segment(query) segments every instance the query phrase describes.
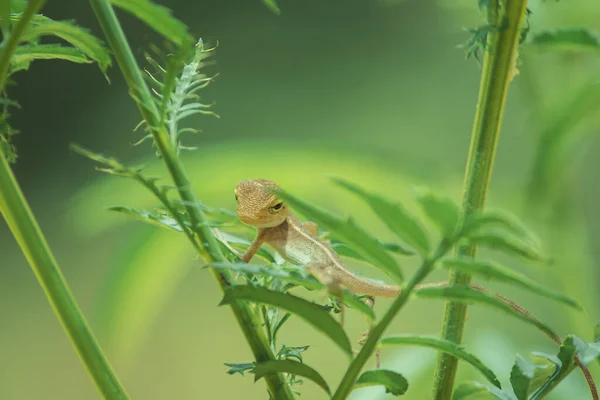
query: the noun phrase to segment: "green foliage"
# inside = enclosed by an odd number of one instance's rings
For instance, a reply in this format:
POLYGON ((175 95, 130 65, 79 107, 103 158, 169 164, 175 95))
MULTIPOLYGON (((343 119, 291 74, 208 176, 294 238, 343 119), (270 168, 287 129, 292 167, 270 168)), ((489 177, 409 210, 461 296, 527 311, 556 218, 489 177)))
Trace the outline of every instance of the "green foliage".
POLYGON ((200 133, 197 129, 186 127, 180 127, 181 120, 197 114, 218 115, 209 110, 212 104, 205 104, 201 102, 198 92, 210 84, 217 75, 210 77, 199 71, 206 66, 206 59, 209 58, 214 49, 206 49, 202 39, 198 39, 191 57, 184 46, 179 53, 168 56, 166 68, 162 67, 159 63, 148 54, 146 58, 155 71, 145 70, 150 84, 154 93, 158 112, 158 127, 147 127, 148 134, 135 144, 139 144, 148 139, 152 138, 151 129, 159 129, 164 126, 170 137, 172 146, 178 154, 181 150, 194 150, 195 148, 182 145, 181 138, 184 133, 200 133))
POLYGON ((145 23, 151 28, 169 40, 178 45, 181 45, 187 41, 194 41, 189 33, 187 25, 182 22, 173 16, 171 10, 163 6, 157 4, 149 0, 110 0, 111 4, 133 15, 145 23))
POLYGON ((358 379, 355 385, 357 388, 369 386, 384 386, 386 393, 389 393, 395 396, 400 396, 406 393, 409 385, 407 380, 400 374, 394 371, 383 369, 373 370, 365 371, 358 379))
POLYGON ((274 291, 265 288, 244 285, 232 287, 226 291, 220 305, 230 304, 234 301, 244 300, 263 304, 267 304, 284 309, 300 317, 310 324, 316 329, 328 337, 349 356, 352 356, 352 349, 348 338, 343 329, 323 307, 293 295, 274 291))
POLYGON ((531 261, 547 263, 551 260, 536 246, 525 241, 515 237, 507 232, 496 229, 484 229, 465 234, 470 243, 480 246, 503 252, 507 254, 524 258, 531 261))
POLYGON ((477 291, 472 289, 468 286, 462 285, 458 285, 450 287, 428 287, 416 289, 415 293, 418 297, 427 298, 440 298, 451 299, 456 302, 470 304, 483 304, 491 306, 534 326, 551 337, 555 336, 554 331, 549 326, 530 315, 526 314, 503 301, 493 294, 487 292, 477 291))
MULTIPOLYGON (((282 266, 272 265, 268 267, 262 266, 258 266, 245 263, 234 264, 226 263, 211 263, 208 267, 220 270, 226 270, 256 276, 267 277, 285 282, 304 287, 309 290, 326 290, 326 287, 312 276, 308 274, 305 268, 289 265, 282 266)), ((375 320, 375 315, 373 309, 365 304, 359 297, 346 290, 342 292, 343 302, 348 306, 356 309, 362 313, 370 320, 375 320)))
POLYGON ((277 0, 262 0, 263 4, 276 15, 280 15, 281 13, 281 11, 276 1, 277 0))
POLYGON ((535 363, 531 364, 518 354, 510 373, 510 381, 513 391, 506 389, 500 390, 474 382, 462 385, 454 392, 453 399, 475 400, 480 399, 523 400, 538 400, 544 398, 556 385, 570 374, 575 368, 577 357, 581 362, 583 367, 600 356, 600 348, 596 348, 593 343, 586 343, 574 335, 569 335, 562 343, 556 356, 542 353, 531 353, 535 363))
POLYGON ((461 222, 461 212, 456 203, 446 197, 437 194, 429 190, 419 190, 417 194, 417 200, 424 212, 431 221, 436 224, 445 238, 451 239, 457 231, 461 222))
POLYGON ((326 211, 311 205, 285 192, 280 192, 276 194, 290 204, 292 208, 313 221, 323 228, 330 232, 333 237, 338 239, 344 243, 353 247, 354 250, 374 265, 380 268, 391 277, 400 282, 403 280, 403 275, 395 259, 382 247, 380 242, 369 234, 351 218, 345 220, 326 211))
POLYGON ((521 274, 499 264, 491 261, 482 261, 464 257, 466 258, 448 259, 440 263, 443 267, 460 271, 483 277, 489 279, 511 284, 524 288, 542 296, 558 301, 570 306, 581 310, 582 306, 574 299, 568 296, 548 288, 521 274))
POLYGON ((60 45, 49 44, 45 45, 24 45, 17 47, 13 56, 11 63, 11 73, 12 73, 22 70, 28 69, 31 62, 35 60, 48 59, 60 59, 81 64, 93 62, 85 56, 85 54, 76 48, 60 45))
POLYGON ((301 362, 287 359, 289 360, 272 360, 261 363, 257 363, 251 372, 255 374, 255 381, 256 381, 267 375, 279 372, 291 374, 304 377, 314 382, 329 394, 330 394, 330 389, 326 382, 316 370, 301 362))
POLYGON ((225 372, 230 375, 232 375, 238 373, 243 376, 245 371, 246 372, 251 370, 255 367, 255 363, 242 363, 238 364, 232 363, 225 363, 223 364, 231 368, 225 372))
POLYGON ((600 37, 587 29, 580 27, 568 27, 558 29, 551 31, 545 31, 532 34, 530 38, 527 42, 528 45, 545 50, 556 51, 562 50, 573 51, 589 51, 596 52, 600 51, 600 37))
POLYGON ((463 346, 457 344, 446 340, 430 337, 411 335, 404 335, 400 336, 395 336, 387 337, 381 340, 381 346, 394 345, 411 345, 422 346, 432 348, 442 352, 450 354, 457 358, 470 364, 480 372, 495 386, 500 388, 500 383, 494 373, 478 358, 472 354, 465 351, 463 346))
POLYGON ((517 400, 527 400, 531 383, 534 377, 534 367, 524 359, 524 358, 517 354, 516 360, 511 370, 510 377, 510 382, 517 400))
POLYGON ((424 256, 428 254, 429 250, 429 243, 427 235, 421 223, 401 205, 390 201, 382 197, 366 191, 353 183, 340 179, 335 179, 334 182, 349 191, 357 195, 365 201, 375 213, 388 227, 393 232, 403 240, 412 246, 424 256))

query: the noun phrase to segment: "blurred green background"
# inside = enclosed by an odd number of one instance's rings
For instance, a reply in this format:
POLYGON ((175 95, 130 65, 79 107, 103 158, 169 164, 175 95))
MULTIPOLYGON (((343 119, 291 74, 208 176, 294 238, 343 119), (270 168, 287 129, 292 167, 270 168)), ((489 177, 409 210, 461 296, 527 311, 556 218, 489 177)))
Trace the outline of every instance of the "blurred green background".
MULTIPOLYGON (((329 176, 342 176, 412 206, 411 189, 424 184, 459 200, 477 94, 480 68, 456 46, 469 38, 462 28, 484 25, 474 1, 280 0, 282 15, 275 16, 259 1, 201 1, 162 1, 200 37, 218 45, 211 71, 221 75, 203 94, 222 118, 192 117, 187 124, 204 130, 200 136, 187 138, 187 145, 198 145, 201 150, 186 154, 185 161, 199 196, 208 205, 234 208, 233 188, 238 180, 259 177, 275 180, 294 194, 337 212, 351 214, 382 240, 394 238, 363 204, 330 184, 329 176)), ((252 383, 252 376, 227 376, 224 362, 248 362, 252 358, 228 308, 217 308, 221 295, 209 272, 201 268, 186 240, 105 210, 112 205, 155 206, 152 197, 131 182, 99 175, 89 162, 67 150, 72 141, 128 162, 148 162, 154 175, 167 176, 147 143, 132 148, 142 133, 131 131, 141 119, 116 67, 109 70, 110 86, 96 67, 57 62, 38 62, 14 77, 19 84, 9 93, 23 108, 15 111, 11 124, 22 132, 14 139, 20 156, 14 170, 80 304, 133 399, 266 399, 264 382, 252 383)), ((590 341, 592 327, 600 317, 600 275, 595 261, 600 253, 598 199, 598 115, 600 91, 588 92, 600 76, 600 55, 596 52, 551 52, 524 48, 520 73, 511 86, 489 199, 490 206, 506 208, 525 219, 536 230, 556 262, 552 267, 526 266, 509 258, 499 260, 581 300, 589 314, 575 313, 561 306, 500 285, 490 285, 519 301, 562 334, 574 333, 590 341), (552 166, 533 204, 525 201, 543 134, 573 116, 571 102, 588 95, 576 111, 584 116, 563 128, 559 149, 548 155, 552 166)), ((4 222, 0 226, 0 399, 94 399, 97 394, 4 222)), ((539 351, 553 352, 555 348, 542 334, 493 310, 471 307, 465 341, 506 383, 515 354, 539 351)), ((600 3, 589 0, 554 2, 530 1, 532 33, 564 26, 583 26, 600 33, 600 3)), ((312 345, 303 358, 335 386, 348 360, 308 326, 292 318, 279 340, 289 346, 312 345)), ((428 398, 436 354, 425 348, 384 349, 383 366, 403 372, 411 383, 406 399, 428 398)), ((395 322, 389 333, 439 333, 443 303, 422 300, 411 303, 395 322)), ((43 13, 54 19, 72 19, 102 35, 87 2, 49 2, 43 13)), ((139 55, 151 44, 162 44, 146 26, 120 13, 129 39, 139 55)), ((588 399, 580 374, 574 373, 551 398, 588 399)), ((351 313, 348 327, 353 339, 365 329, 364 319, 351 313)), ((382 388, 358 390, 354 398, 385 399, 382 388)), ((309 381, 299 388, 306 399, 325 398, 309 381)), ((483 379, 467 366, 460 366, 459 379, 483 379)), ((375 268, 350 264, 373 277, 384 278, 375 268)), ((414 269, 414 260, 402 261, 406 274, 414 269)), ((388 302, 381 300, 375 310, 381 314, 388 302)), ((445 279, 440 272, 431 279, 445 279)))

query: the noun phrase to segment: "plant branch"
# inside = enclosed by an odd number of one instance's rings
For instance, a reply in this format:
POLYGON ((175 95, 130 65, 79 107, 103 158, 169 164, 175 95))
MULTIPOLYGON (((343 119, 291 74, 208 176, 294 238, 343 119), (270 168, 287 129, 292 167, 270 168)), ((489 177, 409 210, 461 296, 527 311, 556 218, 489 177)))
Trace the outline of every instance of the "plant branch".
MULTIPOLYGON (((483 63, 479 95, 465 177, 463 197, 463 210, 466 217, 478 210, 483 209, 489 187, 500 129, 509 85, 514 73, 521 29, 526 11, 527 0, 513 0, 504 2, 501 9, 498 1, 490 1, 487 20, 497 28, 490 31, 483 63)), ((438 358, 432 399, 447 399, 451 397, 455 380, 458 360, 448 354, 439 354, 438 358)), ((447 300, 445 305, 444 318, 442 329, 442 338, 461 344, 466 319, 467 305, 447 300)), ((471 275, 451 270, 449 280, 451 285, 466 284, 471 283, 471 275)), ((473 256, 477 253, 474 245, 460 246, 455 252, 460 256, 473 256)))
POLYGON ((332 398, 334 400, 342 400, 347 398, 352 390, 357 379, 365 364, 376 349, 378 343, 384 332, 398 313, 407 302, 416 286, 424 280, 434 267, 437 260, 443 256, 448 250, 450 245, 443 241, 433 257, 425 259, 420 267, 411 278, 390 306, 388 310, 379 323, 372 328, 365 342, 357 356, 353 360, 347 370, 341 382, 332 398))
MULTIPOLYGON (((3 216, 44 291, 53 309, 101 394, 107 399, 129 399, 125 391, 104 355, 69 288, 38 224, 23 194, 3 152, 0 149, 0 212, 3 216)), ((11 57, 17 46, 21 36, 32 17, 42 8, 46 0, 32 0, 2 45, 2 51, 0 55, 0 92, 4 91, 7 80, 11 57)))
MULTIPOLYGON (((164 126, 159 126, 158 111, 127 41, 123 31, 108 0, 90 0, 91 4, 133 97, 136 101, 139 109, 151 132, 157 147, 167 167, 180 196, 186 208, 187 213, 194 230, 205 247, 201 255, 207 263, 218 261, 225 261, 224 255, 205 218, 194 193, 186 172, 166 131, 164 126)), ((233 303, 231 307, 238 323, 250 347, 257 362, 262 362, 276 359, 268 344, 264 332, 259 328, 261 324, 260 317, 253 314, 244 303, 233 303)), ((279 373, 266 376, 267 386, 273 397, 279 399, 293 399, 294 397, 283 375, 279 373)), ((225 273, 212 270, 213 274, 218 281, 223 291, 231 285, 229 276, 225 273)))

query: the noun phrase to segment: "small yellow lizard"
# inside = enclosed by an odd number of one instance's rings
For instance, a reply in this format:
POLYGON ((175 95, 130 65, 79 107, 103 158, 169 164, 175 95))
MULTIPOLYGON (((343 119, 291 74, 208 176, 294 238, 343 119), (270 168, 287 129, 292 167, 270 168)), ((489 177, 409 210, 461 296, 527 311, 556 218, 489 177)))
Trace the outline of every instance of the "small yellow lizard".
POLYGON ((381 297, 396 297, 401 289, 397 286, 378 283, 361 277, 355 274, 346 267, 331 245, 318 237, 316 224, 309 222, 301 222, 289 209, 287 205, 274 194, 272 190, 280 190, 279 186, 274 182, 262 179, 240 181, 235 190, 237 216, 243 223, 257 228, 257 234, 254 240, 241 259, 245 262, 249 262, 263 244, 268 244, 275 250, 287 261, 299 266, 303 266, 316 278, 333 292, 339 291, 343 285, 353 293, 381 297))

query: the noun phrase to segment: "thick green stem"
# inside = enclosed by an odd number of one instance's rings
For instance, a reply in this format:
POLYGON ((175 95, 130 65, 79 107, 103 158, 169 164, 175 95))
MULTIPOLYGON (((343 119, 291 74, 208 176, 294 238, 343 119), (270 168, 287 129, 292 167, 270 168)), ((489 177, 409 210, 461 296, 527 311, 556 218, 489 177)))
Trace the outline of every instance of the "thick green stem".
MULTIPOLYGON (((521 29, 526 11, 527 0, 512 0, 503 2, 503 8, 499 10, 499 1, 491 1, 488 20, 499 29, 489 32, 488 43, 484 58, 480 89, 465 177, 463 197, 463 209, 466 216, 483 208, 488 191, 509 84, 513 77, 521 29)), ((451 398, 457 369, 457 359, 447 354, 439 353, 433 391, 433 398, 443 400, 451 398)), ((447 300, 445 305, 444 318, 442 329, 442 338, 461 344, 466 319, 467 305, 447 300)), ((451 285, 466 284, 471 283, 471 275, 451 270, 449 280, 451 285)), ((462 256, 475 256, 476 246, 468 245, 456 249, 456 254, 462 256)))
MULTIPOLYGON (((223 253, 206 220, 200 207, 184 168, 164 126, 159 126, 156 106, 112 7, 108 0, 89 0, 102 28, 132 95, 135 99, 142 115, 150 129, 157 147, 168 169, 180 196, 184 203, 191 222, 201 242, 206 247, 202 255, 207 264, 214 261, 225 261, 223 253)), ((235 303, 231 306, 236 319, 250 347, 257 362, 275 359, 261 325, 260 317, 256 315, 243 303, 235 303)), ((265 377, 268 388, 273 398, 280 399, 293 399, 294 397, 283 375, 279 374, 273 374, 265 377)), ((211 270, 223 290, 231 285, 229 276, 225 273, 211 270)))
MULTIPOLYGON (((34 272, 54 311, 103 397, 112 400, 129 399, 125 391, 104 355, 68 286, 39 226, 17 182, 4 153, 0 149, 0 211, 34 272)), ((7 80, 11 57, 17 46, 21 36, 32 17, 42 8, 46 0, 32 0, 3 44, 0 56, 0 92, 4 91, 7 80)))
MULTIPOLYGON (((369 358, 374 352, 380 339, 384 332, 398 313, 407 302, 412 292, 418 284, 424 280, 431 271, 438 256, 430 259, 426 259, 420 267, 411 278, 398 296, 393 302, 384 316, 379 323, 372 328, 365 343, 356 357, 352 361, 332 398, 334 400, 342 400, 347 398, 352 390, 359 375, 369 358)), ((437 254, 444 254, 448 247, 440 248, 437 254)))
POLYGON ((33 270, 49 301, 99 390, 106 399, 129 399, 125 391, 102 352, 94 336, 78 306, 30 209, 22 193, 3 153, 0 150, 0 210, 33 270))

